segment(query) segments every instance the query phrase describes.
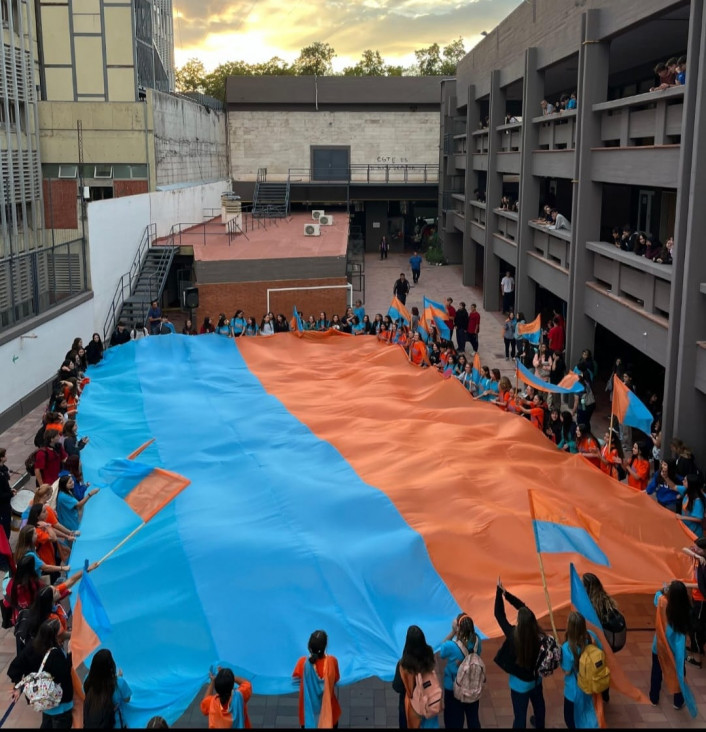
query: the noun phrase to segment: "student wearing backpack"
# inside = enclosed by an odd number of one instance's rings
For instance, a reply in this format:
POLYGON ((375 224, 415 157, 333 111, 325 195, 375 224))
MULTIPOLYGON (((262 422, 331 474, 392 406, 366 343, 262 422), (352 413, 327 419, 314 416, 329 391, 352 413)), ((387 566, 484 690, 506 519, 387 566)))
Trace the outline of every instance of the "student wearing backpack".
POLYGON ((691 655, 687 655, 687 662, 701 669, 703 653, 706 646, 706 538, 701 538, 696 540, 691 547, 686 547, 681 550, 694 560, 693 569, 693 582, 685 583, 686 587, 691 590, 692 623, 690 636, 691 648, 691 655))
POLYGON ((481 640, 475 631, 474 623, 471 617, 461 612, 453 622, 451 631, 442 642, 440 649, 440 657, 446 659, 443 682, 444 690, 444 726, 448 729, 463 729, 465 716, 468 729, 480 729, 479 710, 479 699, 485 679, 484 663, 480 660, 481 640))
POLYGON ((504 589, 502 582, 498 580, 495 602, 495 617, 506 638, 494 659, 496 664, 509 675, 509 683, 514 715, 513 728, 526 728, 528 706, 531 701, 534 714, 530 721, 536 729, 545 729, 545 703, 543 695, 542 678, 537 671, 541 642, 545 635, 541 629, 533 612, 519 599, 504 589), (506 617, 505 600, 518 610, 516 625, 510 624, 506 617))
POLYGON ((439 714, 442 709, 443 693, 435 669, 434 650, 427 644, 423 631, 415 624, 408 628, 404 650, 399 664, 401 677, 405 690, 405 707, 408 729, 439 728, 439 714))
POLYGON ((587 630, 584 616, 574 611, 568 615, 565 641, 562 646, 561 667, 565 674, 564 681, 564 721, 568 729, 585 728, 598 728, 599 724, 595 712, 591 695, 587 694, 579 687, 578 678, 582 668, 580 662, 588 646, 600 648, 599 643, 595 635, 587 630))

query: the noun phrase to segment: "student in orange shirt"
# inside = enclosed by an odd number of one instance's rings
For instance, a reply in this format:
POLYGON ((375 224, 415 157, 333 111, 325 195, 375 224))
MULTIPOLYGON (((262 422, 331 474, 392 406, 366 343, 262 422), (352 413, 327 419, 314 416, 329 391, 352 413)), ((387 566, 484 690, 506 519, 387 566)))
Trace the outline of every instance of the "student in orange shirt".
POLYGON ((645 454, 647 450, 636 442, 633 444, 631 456, 624 459, 623 464, 627 472, 627 481, 629 486, 639 491, 645 491, 649 480, 650 467, 648 458, 645 454))
POLYGON ((508 411, 509 403, 512 397, 512 386, 510 380, 504 376, 499 380, 498 387, 498 398, 493 401, 493 403, 499 406, 504 411, 508 411))
POLYGON ((247 703, 252 695, 252 687, 250 682, 243 678, 235 676, 231 669, 218 667, 218 674, 209 673, 210 683, 201 704, 201 710, 203 715, 208 717, 208 727, 212 729, 225 728, 252 728, 247 711, 247 703), (234 684, 238 684, 237 689, 234 684))
POLYGON ((577 452, 583 455, 591 464, 600 469, 601 461, 599 443, 585 424, 578 424, 576 430, 576 440, 577 452))
POLYGON ((417 330, 413 335, 409 350, 409 360, 416 365, 421 366, 424 362, 428 362, 427 348, 421 339, 420 333, 417 330))
POLYGON ((328 638, 324 630, 316 630, 310 637, 308 645, 310 657, 302 656, 298 661, 292 674, 294 682, 299 684, 299 721, 302 728, 331 728, 336 726, 341 714, 340 706, 335 694, 335 685, 340 679, 337 659, 325 652, 328 638))
POLYGON ((614 430, 613 432, 607 431, 604 437, 604 444, 600 451, 600 455, 601 461, 600 465, 601 471, 609 475, 617 480, 622 480, 625 476, 623 471, 621 479, 619 472, 619 467, 622 469, 623 458, 622 445, 618 434, 614 430), (610 455, 608 451, 610 443, 610 455))

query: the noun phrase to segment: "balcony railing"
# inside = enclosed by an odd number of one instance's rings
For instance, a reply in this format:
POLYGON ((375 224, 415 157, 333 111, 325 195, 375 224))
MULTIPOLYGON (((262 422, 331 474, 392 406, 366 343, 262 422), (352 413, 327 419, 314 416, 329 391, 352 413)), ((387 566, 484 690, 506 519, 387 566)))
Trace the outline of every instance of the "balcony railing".
POLYGON ((290 168, 287 180, 292 184, 303 183, 337 185, 350 183, 373 184, 381 183, 398 184, 421 184, 438 183, 439 164, 416 164, 402 163, 400 164, 353 164, 347 167, 328 169, 324 170, 326 177, 321 179, 319 170, 306 168, 290 168))
POLYGON ((472 152, 475 154, 487 154, 489 150, 489 130, 485 128, 483 129, 477 130, 472 133, 473 143, 472 152))
POLYGON ((473 222, 480 226, 485 227, 486 223, 486 204, 478 201, 470 201, 470 215, 473 222))
POLYGON ((496 127, 498 138, 499 152, 517 152, 521 151, 522 122, 517 122, 513 123, 505 124, 496 127))
POLYGON ((453 152, 455 155, 466 154, 467 150, 467 138, 466 134, 462 134, 454 136, 453 141, 453 152))
POLYGON ((667 321, 669 317, 670 295, 673 265, 656 264, 645 258, 617 249, 614 245, 602 242, 586 242, 586 248, 594 253, 593 270, 594 281, 606 287, 607 292, 615 297, 626 300, 635 307, 643 310, 645 314, 667 321))
POLYGON ((538 136, 538 150, 566 150, 575 148, 575 139, 577 110, 568 110, 560 113, 536 117, 532 119, 532 123, 540 126, 538 136))
POLYGON ((571 237, 570 233, 565 230, 555 230, 531 221, 527 223, 532 230, 533 242, 533 250, 544 259, 551 263, 560 267, 568 272, 570 265, 570 245, 571 237))
POLYGON ((601 138, 606 145, 613 144, 622 147, 679 144, 681 139, 684 87, 671 87, 663 91, 641 94, 621 99, 594 104, 593 111, 601 114, 601 138))
POLYGON ((509 211, 497 208, 493 210, 497 217, 497 222, 496 229, 497 233, 510 240, 516 243, 518 231, 518 213, 509 211))

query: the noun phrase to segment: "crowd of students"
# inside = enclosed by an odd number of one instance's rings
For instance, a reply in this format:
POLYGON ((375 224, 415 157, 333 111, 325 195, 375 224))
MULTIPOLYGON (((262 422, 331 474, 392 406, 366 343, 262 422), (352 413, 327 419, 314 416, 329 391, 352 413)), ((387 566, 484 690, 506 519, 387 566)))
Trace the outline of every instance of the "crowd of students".
POLYGON ((633 231, 629 223, 619 227, 613 227, 612 232, 612 242, 614 246, 622 251, 634 254, 660 264, 672 264, 673 257, 674 239, 672 235, 667 240, 663 245, 652 233, 641 231, 633 231))
MULTIPOLYGON (((53 381, 51 398, 35 439, 36 448, 26 461, 37 487, 24 515, 14 551, 0 542, 9 571, 0 605, 4 628, 14 628, 17 654, 8 669, 15 699, 22 692, 21 681, 43 667, 60 686, 59 704, 42 711, 42 727, 66 728, 72 725, 75 698, 82 698, 84 727, 122 727, 123 708, 132 694, 108 649, 96 652, 83 684, 72 669, 70 650, 71 620, 67 597, 84 572, 70 573, 69 559, 73 540, 79 535, 82 509, 96 492, 83 479, 80 456, 88 438, 78 436, 75 419, 88 365, 101 361, 104 346, 96 333, 86 349, 80 338, 75 338, 53 381)), ((477 399, 494 402, 504 410, 526 416, 562 449, 580 453, 607 473, 653 495, 667 509, 681 513, 699 539, 684 550, 694 561, 694 583, 673 582, 656 596, 657 620, 670 632, 655 637, 650 692, 652 703, 658 703, 663 664, 671 658, 701 667, 706 631, 706 539, 702 537, 704 502, 699 471, 688 448, 675 439, 670 446, 674 460, 660 460, 658 433, 654 434, 651 455, 638 441, 625 459, 617 431, 602 445, 590 434, 588 406, 580 399, 562 412, 558 400, 547 404, 542 393, 531 388, 514 390, 509 380, 484 366, 480 380, 473 377, 472 364, 433 328, 427 345, 420 340, 418 312, 412 308, 413 324, 394 323, 389 316, 376 316, 368 334, 405 349, 411 362, 437 369, 447 378, 456 378, 477 399), (657 468, 650 479, 650 457, 657 468), (687 656, 686 637, 692 642, 687 656)), ((400 695, 400 727, 436 727, 441 715, 447 727, 479 728, 479 709, 485 676, 481 643, 470 615, 461 612, 439 646, 438 658, 447 663, 440 678, 436 676, 437 657, 420 627, 410 626, 392 686, 400 695)), ((564 643, 548 663, 546 636, 530 609, 498 583, 494 613, 506 639, 494 660, 507 674, 516 727, 525 727, 529 703, 535 713, 530 721, 538 728, 544 727, 543 673, 561 668, 565 675, 565 722, 573 729, 575 704, 587 710, 580 682, 582 653, 598 642, 579 613, 570 614, 564 643), (505 617, 505 600, 519 610, 514 627, 505 617)), ((336 657, 326 654, 328 635, 319 629, 309 638, 309 656, 298 659, 291 676, 299 686, 299 718, 302 726, 334 726, 342 713, 334 689, 340 678, 336 657)), ((210 673, 210 684, 200 707, 211 727, 250 727, 246 706, 253 692, 249 681, 224 667, 210 673)), ((518 338, 518 356, 542 379, 563 377, 563 321, 556 313, 538 349, 518 338)), ((612 647, 622 647, 625 629, 616 602, 605 593, 596 575, 584 575, 584 584, 612 647)), ((576 366, 589 390, 597 367, 589 350, 576 366)), ((247 321, 239 310, 220 333, 233 337, 246 334, 247 321), (241 334, 237 331, 240 318, 246 324, 241 334)), ((345 314, 342 330, 360 323, 360 301, 345 314)), ((320 319, 307 318, 313 330, 335 327, 322 312, 320 319)), ((630 381, 619 360, 613 371, 630 381)), ((685 702, 671 685, 675 707, 685 702)), ((162 718, 153 718, 149 727, 167 726, 162 718)), ((0 447, 0 461, 5 464, 8 452, 0 447)), ((510 312, 511 333, 515 333, 514 313, 510 312)), ((10 478, 0 468, 0 480, 10 478)))

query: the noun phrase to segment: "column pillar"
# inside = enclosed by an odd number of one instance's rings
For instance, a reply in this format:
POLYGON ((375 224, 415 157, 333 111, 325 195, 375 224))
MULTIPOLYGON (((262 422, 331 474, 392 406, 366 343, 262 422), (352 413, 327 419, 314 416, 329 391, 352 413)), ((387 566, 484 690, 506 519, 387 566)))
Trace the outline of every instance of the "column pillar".
POLYGON ((706 281, 706 259, 703 252, 703 233, 706 229, 706 208, 703 203, 706 192, 706 177, 702 174, 706 167, 706 78, 706 21, 702 0, 691 0, 687 63, 687 82, 685 86, 676 217, 674 236, 673 273, 670 298, 670 312, 663 406, 663 450, 667 455, 670 438, 679 437, 694 450, 698 462, 703 465, 706 455, 706 394, 695 388, 698 342, 706 340, 706 293, 699 290, 706 281))
POLYGON ((472 148, 474 143, 472 133, 478 129, 480 120, 480 113, 475 94, 475 84, 468 87, 466 122, 466 165, 464 215, 466 224, 463 242, 463 285, 468 286, 475 286, 477 277, 477 260, 476 249, 479 245, 471 239, 471 210, 470 201, 475 200, 474 191, 477 187, 477 175, 473 168, 472 148))
POLYGON ((535 300, 536 284, 527 276, 527 252, 532 251, 533 231, 528 225, 528 221, 537 216, 540 199, 540 180, 532 174, 533 151, 538 148, 539 126, 532 123, 532 118, 544 94, 544 74, 538 71, 537 49, 533 47, 526 50, 523 90, 521 163, 519 191, 518 238, 517 268, 515 277, 516 285, 516 312, 522 312, 529 323, 535 317, 535 300))
POLYGON ((570 249, 571 260, 567 331, 567 361, 570 366, 576 363, 584 349, 594 347, 595 322, 585 314, 585 283, 592 279, 593 255, 585 246, 586 241, 599 240, 600 234, 602 199, 602 185, 593 181, 591 175, 591 148, 601 145, 601 124, 600 115, 592 111, 593 104, 606 100, 609 74, 609 42, 600 40, 599 35, 600 10, 591 9, 582 15, 582 34, 583 42, 579 51, 579 82, 577 118, 575 177, 573 181, 572 226, 570 249))
POLYGON ((500 70, 492 70, 491 75, 491 81, 489 111, 489 142, 488 163, 486 197, 486 221, 484 261, 484 285, 483 306, 486 311, 496 311, 501 309, 500 280, 500 261, 493 251, 493 238, 492 233, 498 229, 498 218, 493 209, 499 207, 502 194, 502 174, 497 173, 496 166, 497 162, 498 140, 497 126, 504 124, 506 104, 505 93, 500 86, 500 70))

